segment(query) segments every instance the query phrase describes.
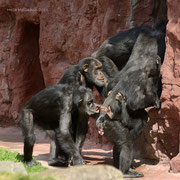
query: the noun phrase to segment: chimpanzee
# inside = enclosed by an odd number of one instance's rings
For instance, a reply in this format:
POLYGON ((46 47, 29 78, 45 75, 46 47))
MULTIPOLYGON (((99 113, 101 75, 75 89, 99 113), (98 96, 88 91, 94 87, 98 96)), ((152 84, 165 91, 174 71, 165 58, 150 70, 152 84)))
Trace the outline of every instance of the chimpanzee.
POLYGON ((114 144, 113 151, 113 165, 117 168, 121 170, 124 175, 124 177, 129 178, 142 177, 143 175, 142 173, 138 173, 133 169, 131 169, 131 166, 133 158, 133 143, 136 138, 141 134, 143 128, 147 121, 148 116, 147 112, 143 109, 141 109, 134 111, 128 108, 126 104, 128 97, 125 97, 122 93, 117 91, 115 87, 111 93, 105 100, 101 109, 100 115, 96 122, 96 126, 97 126, 101 135, 105 134, 105 136, 110 142, 114 144))
MULTIPOLYGON (((91 57, 88 57, 83 59, 78 63, 79 64, 73 65, 66 71, 61 79, 58 83, 59 84, 65 84, 70 86, 74 88, 78 88, 80 86, 88 87, 92 89, 93 85, 100 88, 105 86, 106 88, 107 84, 107 80, 101 69, 102 65, 103 64, 96 59, 91 57)), ((71 133, 72 135, 73 141, 75 142, 76 146, 79 150, 80 153, 88 130, 88 116, 84 115, 84 117, 82 117, 83 115, 79 113, 78 109, 73 111, 72 116, 72 128, 73 133, 71 133)), ((50 154, 49 158, 48 163, 51 166, 62 166, 64 160, 64 165, 66 166, 68 162, 69 156, 68 158, 64 156, 64 154, 60 149, 54 138, 51 138, 50 149, 50 154)), ((49 135, 53 137, 55 136, 54 132, 48 131, 49 135)))
POLYGON ((121 92, 124 96, 126 99, 126 106, 130 109, 134 111, 139 110, 137 109, 142 109, 153 106, 156 108, 160 108, 160 101, 157 92, 157 76, 159 72, 159 69, 150 69, 147 65, 147 68, 135 70, 133 71, 127 71, 127 72, 123 74, 123 72, 119 73, 119 74, 121 78, 114 88, 111 90, 114 91, 121 92))
POLYGON ((129 101, 129 102, 133 102, 133 105, 128 103, 131 107, 131 109, 136 110, 138 109, 138 106, 142 108, 149 107, 150 105, 154 106, 155 105, 158 109, 160 105, 160 103, 158 93, 158 85, 160 77, 160 73, 161 61, 160 57, 157 54, 157 43, 155 39, 150 36, 144 34, 140 34, 136 42, 132 51, 132 53, 127 63, 123 69, 115 75, 115 76, 109 83, 107 87, 107 92, 108 92, 113 89, 118 82, 120 82, 119 83, 118 87, 120 91, 124 93, 125 92, 128 97, 129 101), (146 93, 146 98, 147 102, 144 102, 144 97, 146 93), (134 99, 135 96, 137 100, 137 103, 134 99), (147 93, 149 96, 149 100, 148 98, 147 93), (142 48, 143 45, 143 50, 142 48), (134 88, 129 88, 132 87, 134 88))
POLYGON ((158 79, 160 75, 160 58, 157 54, 157 44, 155 40, 151 37, 144 34, 140 34, 136 42, 129 60, 123 69, 117 74, 112 82, 110 82, 107 88, 109 90, 113 90, 109 94, 101 108, 101 112, 96 124, 99 129, 99 133, 103 134, 103 131, 108 140, 114 144, 113 155, 114 163, 115 167, 119 168, 124 174, 125 177, 138 177, 143 175, 130 168, 132 161, 132 148, 134 140, 141 134, 143 128, 146 123, 148 116, 147 112, 143 109, 152 106, 159 108, 160 104, 159 98, 157 94, 157 87, 158 79), (141 45, 144 45, 142 50, 141 45))
POLYGON ((160 4, 160 0, 158 0, 158 3, 155 3, 157 1, 155 0, 154 4, 154 9, 153 7, 152 15, 154 22, 153 26, 151 27, 147 26, 143 26, 135 27, 131 29, 124 31, 121 32, 116 35, 109 38, 103 42, 103 43, 97 51, 92 54, 92 58, 93 57, 101 61, 103 65, 103 71, 107 73, 111 79, 111 77, 108 72, 110 72, 114 74, 116 73, 116 69, 112 68, 114 66, 110 65, 106 65, 108 64, 106 63, 111 64, 110 61, 112 62, 113 61, 120 71, 124 67, 128 61, 135 43, 139 35, 139 34, 143 33, 154 38, 157 42, 158 46, 157 47, 157 53, 160 57, 162 62, 164 58, 165 48, 165 42, 166 28, 167 20, 163 20, 159 21, 157 18, 157 15, 159 10, 160 4), (110 67, 111 71, 108 71, 110 67))
MULTIPOLYGON (((64 153, 67 157, 72 158, 72 164, 77 165, 84 164, 84 161, 80 154, 79 150, 76 146, 73 139, 72 133, 74 133, 72 127, 72 113, 78 110, 79 116, 77 117, 79 121, 84 121, 84 117, 93 115, 99 113, 99 107, 93 102, 93 98, 92 91, 88 88, 80 86, 78 87, 74 87, 67 85, 58 84, 44 89, 31 98, 23 107, 22 112, 22 118, 21 122, 24 139, 24 160, 28 166, 32 166, 38 163, 32 160, 32 156, 33 148, 35 142, 34 125, 35 123, 44 130, 46 131, 50 138, 64 153)), ((56 164, 59 160, 59 164, 63 164, 67 163, 62 160, 56 159, 52 159, 56 164)))
MULTIPOLYGON (((75 88, 82 86, 92 89, 94 85, 97 88, 107 87, 107 79, 105 75, 103 73, 101 69, 103 64, 96 59, 91 57, 87 57, 79 61, 79 63, 75 65, 73 65, 66 71, 61 79, 58 83, 61 84, 66 84, 75 88)), ((81 153, 82 148, 88 129, 88 116, 84 115, 84 117, 83 118, 81 113, 80 115, 78 110, 72 112, 72 128, 73 132, 72 136, 77 148, 78 148, 80 153, 81 153)), ((62 164, 62 160, 68 161, 68 160, 64 155, 54 140, 51 140, 50 151, 50 155, 49 159, 48 164, 52 166, 61 166, 62 164)))
POLYGON ((82 85, 84 86, 92 89, 93 87, 94 86, 98 88, 105 87, 107 86, 107 82, 108 80, 104 73, 102 71, 102 63, 96 59, 92 57, 88 57, 79 61, 79 63, 70 67, 64 74, 60 81, 59 80, 59 84, 67 84, 73 86, 77 86, 82 85))

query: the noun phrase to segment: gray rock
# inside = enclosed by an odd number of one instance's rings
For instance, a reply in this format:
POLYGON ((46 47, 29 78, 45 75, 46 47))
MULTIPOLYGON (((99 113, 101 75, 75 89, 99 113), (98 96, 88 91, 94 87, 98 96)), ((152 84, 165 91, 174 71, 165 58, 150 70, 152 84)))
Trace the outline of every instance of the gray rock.
POLYGON ((16 173, 27 174, 26 170, 23 164, 24 163, 18 162, 17 163, 10 161, 0 161, 0 173, 5 171, 8 172, 16 173))
POLYGON ((82 166, 76 166, 68 168, 64 168, 52 169, 47 170, 38 174, 39 176, 45 178, 43 177, 51 176, 56 179, 71 180, 122 180, 123 178, 123 176, 121 172, 112 166, 106 165, 84 165, 82 166))

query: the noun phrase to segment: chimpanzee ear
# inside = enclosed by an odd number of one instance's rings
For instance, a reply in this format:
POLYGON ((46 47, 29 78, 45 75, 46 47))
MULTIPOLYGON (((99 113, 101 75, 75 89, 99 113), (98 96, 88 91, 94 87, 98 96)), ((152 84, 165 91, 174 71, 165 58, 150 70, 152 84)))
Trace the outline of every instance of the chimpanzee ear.
POLYGON ((81 105, 83 101, 83 99, 79 96, 81 95, 75 95, 74 100, 74 104, 77 106, 81 106, 81 105))
POLYGON ((84 72, 88 72, 88 64, 84 64, 84 72))

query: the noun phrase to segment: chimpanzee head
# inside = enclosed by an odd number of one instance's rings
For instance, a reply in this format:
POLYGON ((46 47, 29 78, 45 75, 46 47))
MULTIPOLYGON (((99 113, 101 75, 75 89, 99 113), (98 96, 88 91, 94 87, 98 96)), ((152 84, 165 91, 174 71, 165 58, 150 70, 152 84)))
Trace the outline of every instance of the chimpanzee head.
POLYGON ((91 89, 80 86, 76 91, 76 93, 74 95, 74 103, 78 109, 82 114, 87 114, 85 115, 91 116, 96 114, 99 113, 99 105, 95 103, 94 104, 92 91, 91 89))
POLYGON ((107 85, 107 79, 102 71, 102 63, 96 59, 92 57, 87 57, 89 58, 82 59, 79 63, 79 65, 82 67, 81 72, 84 77, 85 77, 87 84, 91 86, 94 85, 98 87, 102 87, 106 85, 107 85))
POLYGON ((105 100, 103 104, 100 108, 100 113, 99 117, 96 122, 96 126, 98 127, 99 131, 100 134, 103 135, 103 130, 105 126, 106 122, 107 121, 120 120, 122 117, 121 113, 122 114, 125 98, 120 92, 112 92, 105 100))

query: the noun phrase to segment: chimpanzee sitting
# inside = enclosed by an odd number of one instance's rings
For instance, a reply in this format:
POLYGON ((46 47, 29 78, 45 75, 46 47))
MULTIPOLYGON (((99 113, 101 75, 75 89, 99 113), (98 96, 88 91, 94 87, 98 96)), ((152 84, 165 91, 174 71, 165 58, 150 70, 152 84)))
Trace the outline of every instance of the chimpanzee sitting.
POLYGON ((96 122, 96 126, 97 126, 101 135, 105 134, 105 136, 110 142, 114 144, 113 153, 113 163, 116 168, 120 169, 126 178, 131 178, 142 177, 143 175, 142 173, 138 173, 133 169, 131 169, 131 166, 133 158, 133 143, 136 138, 141 134, 143 128, 147 121, 148 115, 146 111, 142 109, 135 111, 133 111, 126 106, 126 100, 127 100, 125 96, 119 92, 113 90, 112 93, 107 97, 101 108, 100 116, 99 117, 96 122))
MULTIPOLYGON (((22 118, 21 122, 24 139, 24 160, 28 166, 32 166, 38 163, 32 160, 32 156, 33 148, 35 141, 34 127, 34 123, 46 131, 52 141, 56 141, 58 146, 65 154, 67 156, 72 159, 72 164, 77 165, 84 164, 84 161, 79 152, 79 150, 76 146, 73 140, 72 133, 71 135, 72 123, 71 117, 73 112, 78 110, 79 115, 77 120, 84 121, 83 116, 90 116, 95 114, 99 112, 98 107, 93 101, 92 91, 89 89, 81 86, 76 88, 71 86, 58 84, 47 88, 41 91, 30 99, 23 107, 22 112, 22 118)), ((59 163, 63 164, 67 163, 61 160, 59 163)))

